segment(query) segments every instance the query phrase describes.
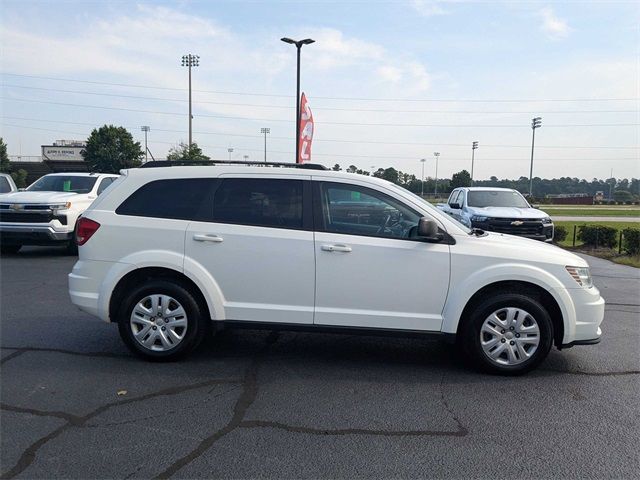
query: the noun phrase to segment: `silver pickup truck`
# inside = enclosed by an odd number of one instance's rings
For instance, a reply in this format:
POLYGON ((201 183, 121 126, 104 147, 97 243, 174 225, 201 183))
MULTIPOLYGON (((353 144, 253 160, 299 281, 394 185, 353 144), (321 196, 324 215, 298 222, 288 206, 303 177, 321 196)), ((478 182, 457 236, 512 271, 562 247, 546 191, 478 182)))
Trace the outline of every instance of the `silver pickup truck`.
POLYGON ((502 188, 480 187, 463 187, 452 190, 447 203, 438 204, 437 207, 468 227, 501 233, 521 236, 542 241, 549 242, 553 241, 554 226, 548 214, 531 206, 523 196, 516 190, 502 188))

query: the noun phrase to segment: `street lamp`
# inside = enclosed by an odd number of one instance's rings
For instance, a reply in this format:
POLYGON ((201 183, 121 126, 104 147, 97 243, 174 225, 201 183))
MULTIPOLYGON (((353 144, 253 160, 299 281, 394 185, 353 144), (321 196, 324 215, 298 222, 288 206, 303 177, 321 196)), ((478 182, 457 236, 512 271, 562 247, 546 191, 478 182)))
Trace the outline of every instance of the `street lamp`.
POLYGON ((234 152, 234 148, 228 148, 227 150, 229 154, 229 161, 231 161, 232 157, 232 153, 234 152))
POLYGON ((145 132, 144 133, 145 139, 145 162, 147 162, 148 158, 147 136, 147 135, 150 130, 150 127, 148 126, 141 126, 141 131, 145 132))
POLYGON ((532 198, 533 164, 534 154, 535 132, 536 129, 541 127, 541 117, 536 117, 532 119, 531 127, 532 129, 532 138, 531 161, 530 165, 529 192, 529 197, 532 198))
POLYGON ((435 181, 435 188, 434 195, 436 199, 437 197, 438 175, 438 161, 440 154, 439 152, 434 152, 434 154, 436 161, 435 181))
POLYGON ((296 117, 295 128, 296 150, 296 158, 295 163, 298 163, 299 157, 299 152, 300 144, 299 146, 300 134, 299 128, 300 122, 300 61, 301 49, 303 45, 311 44, 316 41, 309 38, 297 41, 290 38, 285 37, 280 40, 289 44, 295 45, 297 49, 297 76, 296 99, 296 117))
POLYGON ((471 176, 471 184, 473 187, 474 169, 474 159, 475 149, 479 148, 478 147, 478 143, 479 142, 475 141, 473 142, 472 143, 472 157, 471 176))
POLYGON ((264 161, 266 164, 267 160, 267 134, 271 133, 270 132, 270 128, 261 128, 260 132, 263 134, 264 134, 264 161))
POLYGON ((182 56, 182 66, 188 67, 189 98, 189 148, 192 144, 192 101, 191 78, 191 68, 199 66, 199 56, 197 55, 188 54, 182 56))
POLYGON ((422 164, 421 186, 421 197, 424 197, 424 171, 426 159, 424 158, 423 157, 420 161, 422 164))

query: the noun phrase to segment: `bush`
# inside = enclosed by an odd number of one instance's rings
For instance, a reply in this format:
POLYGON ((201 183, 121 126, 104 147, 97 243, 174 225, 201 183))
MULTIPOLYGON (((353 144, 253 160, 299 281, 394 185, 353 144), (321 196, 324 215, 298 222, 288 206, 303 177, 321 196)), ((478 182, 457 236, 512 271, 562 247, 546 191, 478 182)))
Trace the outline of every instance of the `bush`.
POLYGON ((627 228, 623 230, 623 247, 624 251, 630 255, 640 255, 640 230, 632 228, 627 228))
POLYGON ((616 201, 614 200, 609 200, 608 203, 608 205, 616 205, 616 201))
POLYGON ((12 172, 11 175, 15 183, 18 188, 23 188, 27 186, 26 184, 26 180, 28 175, 27 171, 23 169, 20 169, 16 172, 12 172))
POLYGON ((578 240, 582 241, 585 245, 595 247, 602 247, 615 248, 617 244, 617 231, 615 228, 602 226, 596 226, 582 225, 578 227, 578 232, 577 236, 578 240))
POLYGON ((559 243, 565 240, 568 234, 566 227, 562 226, 555 226, 554 233, 554 237, 553 241, 556 243, 559 243))

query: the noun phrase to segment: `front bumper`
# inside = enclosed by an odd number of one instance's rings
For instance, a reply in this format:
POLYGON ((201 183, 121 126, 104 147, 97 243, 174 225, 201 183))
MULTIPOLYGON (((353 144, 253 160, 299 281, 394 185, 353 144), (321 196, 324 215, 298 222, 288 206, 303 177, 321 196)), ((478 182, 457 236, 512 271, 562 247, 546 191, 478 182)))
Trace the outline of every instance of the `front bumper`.
POLYGON ((598 343, 602 334, 600 326, 604 318, 605 305, 605 301, 600 295, 599 291, 595 286, 588 289, 582 288, 573 288, 567 290, 573 302, 575 311, 575 323, 569 331, 565 331, 565 337, 560 348, 567 348, 574 345, 589 345, 598 343))
POLYGON ((71 240, 73 236, 73 230, 62 229, 58 229, 54 226, 49 224, 8 224, 4 223, 0 225, 0 241, 4 244, 39 245, 56 244, 54 243, 65 242, 71 240))

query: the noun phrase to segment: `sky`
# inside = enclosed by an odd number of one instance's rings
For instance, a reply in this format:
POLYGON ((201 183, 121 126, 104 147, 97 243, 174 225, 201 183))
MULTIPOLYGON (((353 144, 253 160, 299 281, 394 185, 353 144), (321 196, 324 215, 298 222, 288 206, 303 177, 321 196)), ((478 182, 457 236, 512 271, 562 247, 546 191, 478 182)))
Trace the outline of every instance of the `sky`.
POLYGON ((259 130, 268 126, 267 155, 270 161, 295 161, 295 48, 280 41, 280 37, 315 39, 315 43, 302 48, 301 83, 316 121, 311 161, 328 165, 354 165, 365 170, 390 167, 420 176, 424 158, 425 176, 436 176, 435 152, 440 152, 437 175, 442 178, 471 167, 471 143, 478 140, 473 174, 475 179, 529 177, 533 117, 542 116, 542 127, 535 132, 534 177, 616 178, 640 177, 640 1, 484 2, 414 0, 274 1, 65 1, 1 0, 0 9, 1 134, 11 155, 40 155, 40 146, 58 139, 86 139, 92 129, 105 124, 122 125, 144 144, 142 125, 149 125, 149 147, 155 158, 164 158, 169 148, 188 139, 188 69, 181 66, 182 54, 199 54, 201 64, 192 71, 193 105, 193 138, 210 158, 263 160, 264 139, 259 130))

